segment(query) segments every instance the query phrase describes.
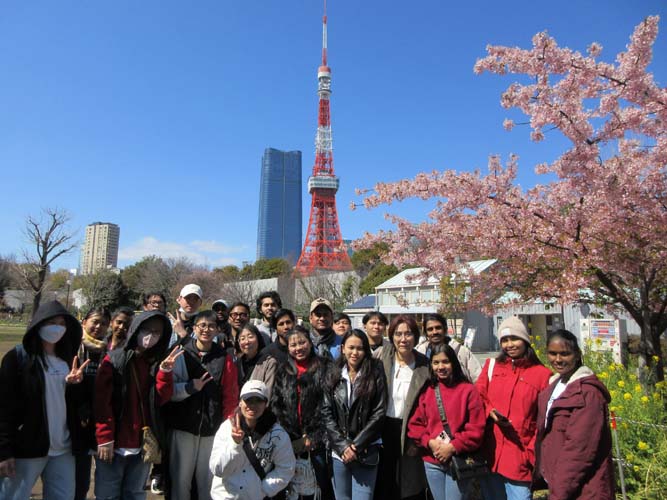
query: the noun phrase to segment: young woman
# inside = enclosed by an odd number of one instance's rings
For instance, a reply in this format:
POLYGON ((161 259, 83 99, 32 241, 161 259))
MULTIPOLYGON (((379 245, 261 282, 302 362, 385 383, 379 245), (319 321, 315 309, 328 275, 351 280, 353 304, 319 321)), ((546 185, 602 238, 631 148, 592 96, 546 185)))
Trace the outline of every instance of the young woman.
POLYGON ((94 412, 96 420, 97 453, 95 476, 95 494, 97 498, 130 498, 137 500, 145 498, 144 486, 148 477, 150 464, 143 461, 141 456, 142 428, 149 427, 159 441, 161 450, 166 450, 166 439, 160 416, 160 407, 170 399, 173 391, 173 378, 172 369, 177 358, 183 354, 181 346, 176 346, 169 355, 165 357, 172 332, 170 320, 162 313, 154 310, 143 312, 134 318, 128 333, 128 339, 124 347, 108 352, 99 367, 96 380, 94 412))
POLYGON ((96 452, 95 427, 95 421, 93 411, 93 405, 95 390, 95 380, 99 365, 106 354, 108 346, 107 332, 111 319, 110 312, 106 308, 96 307, 89 310, 82 320, 83 336, 77 355, 80 361, 89 361, 84 371, 84 376, 82 384, 82 399, 79 405, 79 419, 81 427, 81 435, 85 443, 85 450, 81 453, 75 453, 76 471, 76 487, 75 500, 85 500, 90 484, 92 457, 96 452))
POLYGON ((556 374, 550 379, 550 385, 540 393, 538 403, 538 431, 536 447, 536 480, 544 479, 549 487, 549 500, 583 499, 610 500, 615 498, 614 487, 614 470, 611 457, 611 440, 608 405, 611 399, 605 386, 588 367, 583 366, 582 355, 575 335, 566 330, 557 330, 547 336, 547 357, 556 374))
POLYGON ((310 334, 301 327, 297 327, 287 334, 289 359, 278 367, 273 391, 271 397, 271 407, 281 425, 289 434, 296 456, 302 458, 310 457, 323 500, 333 500, 333 492, 327 465, 326 430, 322 425, 323 417, 324 396, 327 388, 331 386, 333 372, 331 360, 316 356, 310 334))
POLYGON ((264 338, 259 331, 256 326, 249 323, 243 326, 237 337, 237 364, 239 381, 238 386, 241 387, 251 378, 253 371, 260 359, 260 352, 265 348, 264 338))
POLYGON ((481 366, 479 362, 469 349, 448 335, 447 319, 443 316, 436 313, 424 315, 423 328, 424 340, 415 349, 430 358, 430 348, 435 345, 442 344, 447 344, 451 346, 456 353, 465 375, 470 380, 475 383, 478 378, 481 371, 481 366))
POLYGON ((112 350, 123 346, 126 340, 127 333, 135 313, 131 308, 122 306, 114 311, 111 316, 111 331, 107 338, 108 344, 107 349, 112 350))
POLYGON ((75 354, 81 342, 82 330, 77 320, 57 301, 43 303, 35 313, 20 345, 11 350, 3 357, 0 369, 0 465, 0 497, 4 500, 27 500, 37 479, 41 475, 44 498, 73 498, 75 493, 75 461, 72 452, 84 452, 85 446, 77 436, 78 424, 77 408, 80 385, 87 362, 79 366, 75 354))
POLYGON ((324 412, 324 423, 326 427, 333 456, 333 480, 336 500, 371 500, 373 496, 379 458, 379 449, 386 406, 386 381, 382 364, 377 360, 372 358, 370 346, 366 335, 362 330, 349 330, 342 338, 342 356, 335 362, 340 371, 336 375, 333 387, 326 394, 324 412))
POLYGON ((430 372, 430 383, 420 396, 417 406, 408 423, 408 436, 415 440, 426 452, 423 457, 425 471, 430 491, 435 500, 456 500, 469 497, 470 481, 453 479, 450 465, 452 456, 475 451, 480 447, 484 436, 485 418, 483 403, 476 388, 466 379, 456 354, 452 348, 445 344, 439 344, 431 349, 430 372), (440 412, 440 403, 443 407, 450 433, 445 431, 440 412))
POLYGON ((215 436, 209 464, 210 471, 214 475, 211 492, 212 499, 217 500, 237 499, 242 500, 255 500, 273 497, 287 486, 294 473, 295 461, 289 436, 276 420, 275 416, 267 408, 268 394, 265 386, 261 381, 251 380, 244 385, 240 395, 239 410, 221 425, 215 436))
POLYGON ((488 420, 484 448, 488 453, 488 458, 492 474, 481 481, 484 498, 489 500, 502 499, 530 500, 531 496, 530 488, 534 463, 534 448, 537 429, 537 401, 539 392, 547 386, 552 372, 542 365, 530 344, 530 338, 522 321, 515 316, 503 320, 498 330, 501 352, 493 362, 487 361, 476 384, 482 398, 488 420))
POLYGON ((420 392, 429 379, 429 365, 427 357, 415 350, 419 337, 419 330, 414 318, 406 315, 398 315, 392 319, 388 332, 391 345, 381 348, 379 358, 383 364, 388 385, 388 404, 382 437, 383 449, 378 476, 383 479, 378 485, 376 499, 397 499, 410 498, 422 494, 426 488, 426 480, 421 459, 414 452, 414 446, 406 439, 408 418, 416 403, 420 392))
POLYGON ((233 413, 238 406, 238 383, 237 368, 232 355, 213 340, 218 330, 216 313, 210 309, 197 314, 194 323, 194 338, 186 338, 182 343, 184 354, 178 359, 173 370, 174 390, 170 403, 165 405, 163 413, 166 417, 167 425, 170 430, 169 471, 171 498, 175 500, 190 500, 192 479, 196 481, 197 497, 201 500, 210 500, 212 475, 208 466, 215 434, 223 421, 233 413))

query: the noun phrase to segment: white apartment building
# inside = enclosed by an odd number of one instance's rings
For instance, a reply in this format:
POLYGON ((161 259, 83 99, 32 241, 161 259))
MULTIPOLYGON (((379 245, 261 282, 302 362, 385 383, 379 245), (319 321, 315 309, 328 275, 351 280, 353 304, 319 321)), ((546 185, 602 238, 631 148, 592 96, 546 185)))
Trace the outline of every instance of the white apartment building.
POLYGON ((93 274, 100 270, 116 268, 118 261, 118 254, 120 229, 118 225, 106 222, 94 222, 86 227, 84 244, 81 251, 80 266, 80 271, 82 275, 86 275, 93 274))

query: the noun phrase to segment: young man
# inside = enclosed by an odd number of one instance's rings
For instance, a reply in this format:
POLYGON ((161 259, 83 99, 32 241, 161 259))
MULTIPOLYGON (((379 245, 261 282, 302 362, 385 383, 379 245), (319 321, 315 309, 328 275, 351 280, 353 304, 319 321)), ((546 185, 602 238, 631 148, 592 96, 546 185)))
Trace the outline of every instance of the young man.
POLYGON ((167 305, 165 296, 160 292, 155 291, 151 291, 146 293, 142 295, 142 310, 147 311, 157 310, 165 314, 167 305))
POLYGON ((176 301, 179 307, 174 316, 167 314, 173 326, 173 333, 171 338, 170 345, 174 345, 182 339, 192 335, 193 331, 194 318, 202 304, 203 291, 199 285, 193 284, 188 284, 182 288, 176 301))
POLYGON ((194 475, 199 500, 210 500, 211 478, 208 461, 212 450, 214 436, 221 423, 237 409, 239 388, 236 365, 233 358, 223 347, 214 341, 218 329, 216 312, 212 311, 201 311, 195 318, 194 327, 195 338, 187 337, 182 344, 185 354, 177 360, 174 370, 174 392, 170 402, 165 407, 164 412, 170 432, 170 463, 171 499, 176 500, 190 500, 192 479, 194 475))
POLYGON ((310 309, 311 339, 318 355, 333 359, 337 359, 340 354, 340 348, 342 337, 338 336, 333 329, 333 309, 329 301, 320 297, 311 302, 310 309))
MULTIPOLYGON (((235 302, 231 307, 229 317, 229 323, 231 327, 231 335, 230 341, 237 349, 236 341, 244 326, 248 323, 250 315, 250 307, 246 304, 242 302, 235 302)), ((265 346, 271 343, 270 337, 265 333, 261 332, 262 338, 263 336, 265 346)))
POLYGON ((259 331, 268 335, 272 341, 276 339, 276 332, 271 326, 271 319, 276 310, 282 308, 282 303, 279 294, 275 291, 265 291, 256 300, 256 309, 262 321, 257 327, 259 331))
POLYGON ((455 352, 465 375, 474 383, 481 372, 481 365, 477 359, 468 348, 449 336, 447 335, 448 331, 446 318, 439 314, 433 313, 424 316, 423 325, 423 332, 426 339, 416 346, 416 350, 430 357, 430 351, 432 346, 443 344, 448 344, 455 352))
POLYGON ((375 353, 379 348, 390 344, 389 340, 384 336, 389 322, 385 315, 377 310, 364 315, 362 322, 371 347, 371 351, 375 353))

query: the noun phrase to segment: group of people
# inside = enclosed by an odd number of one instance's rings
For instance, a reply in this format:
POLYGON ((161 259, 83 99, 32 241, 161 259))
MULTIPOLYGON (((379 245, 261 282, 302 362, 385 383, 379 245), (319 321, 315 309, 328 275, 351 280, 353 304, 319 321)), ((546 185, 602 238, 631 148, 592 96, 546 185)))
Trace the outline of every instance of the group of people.
POLYGON ((389 320, 379 311, 368 313, 363 319, 364 329, 352 329, 349 316, 334 312, 329 300, 317 297, 309 307, 310 330, 303 327, 274 291, 257 297, 258 326, 250 323, 250 305, 216 300, 210 310, 201 310, 203 293, 199 285, 189 284, 180 291, 177 312, 167 315, 165 297, 159 293, 145 294, 140 314, 123 307, 112 313, 95 307, 80 322, 56 301, 44 304, 36 311, 20 345, 5 354, 0 369, 0 491, 1 499, 28 500, 37 478, 41 476, 45 500, 84 500, 88 492, 94 458, 96 499, 145 499, 147 482, 173 500, 210 499, 398 499, 431 497, 435 500, 471 498, 474 481, 456 475, 453 459, 476 454, 485 458, 489 471, 479 479, 484 499, 530 499, 532 487, 548 487, 551 499, 614 499, 614 481, 607 413, 609 393, 591 370, 582 365, 582 354, 574 334, 562 329, 548 334, 547 355, 555 374, 543 366, 533 350, 527 330, 519 318, 509 317, 497 329, 502 352, 481 366, 468 348, 449 336, 446 318, 438 314, 424 315, 421 328, 411 315, 398 315, 389 320))

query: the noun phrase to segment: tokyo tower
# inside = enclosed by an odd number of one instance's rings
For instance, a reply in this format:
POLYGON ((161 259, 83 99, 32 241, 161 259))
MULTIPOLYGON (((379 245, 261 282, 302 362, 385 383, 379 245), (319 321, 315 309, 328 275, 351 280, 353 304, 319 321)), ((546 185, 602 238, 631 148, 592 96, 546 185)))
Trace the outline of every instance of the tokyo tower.
POLYGON ((335 196, 339 186, 339 180, 334 173, 330 115, 331 71, 327 64, 327 29, 326 0, 324 1, 322 52, 322 63, 318 70, 318 88, 319 102, 318 125, 315 143, 316 149, 315 162, 312 175, 308 181, 308 188, 312 198, 310 214, 306 237, 295 271, 296 275, 307 276, 318 270, 335 271, 347 271, 353 268, 342 238, 337 213, 335 196))

